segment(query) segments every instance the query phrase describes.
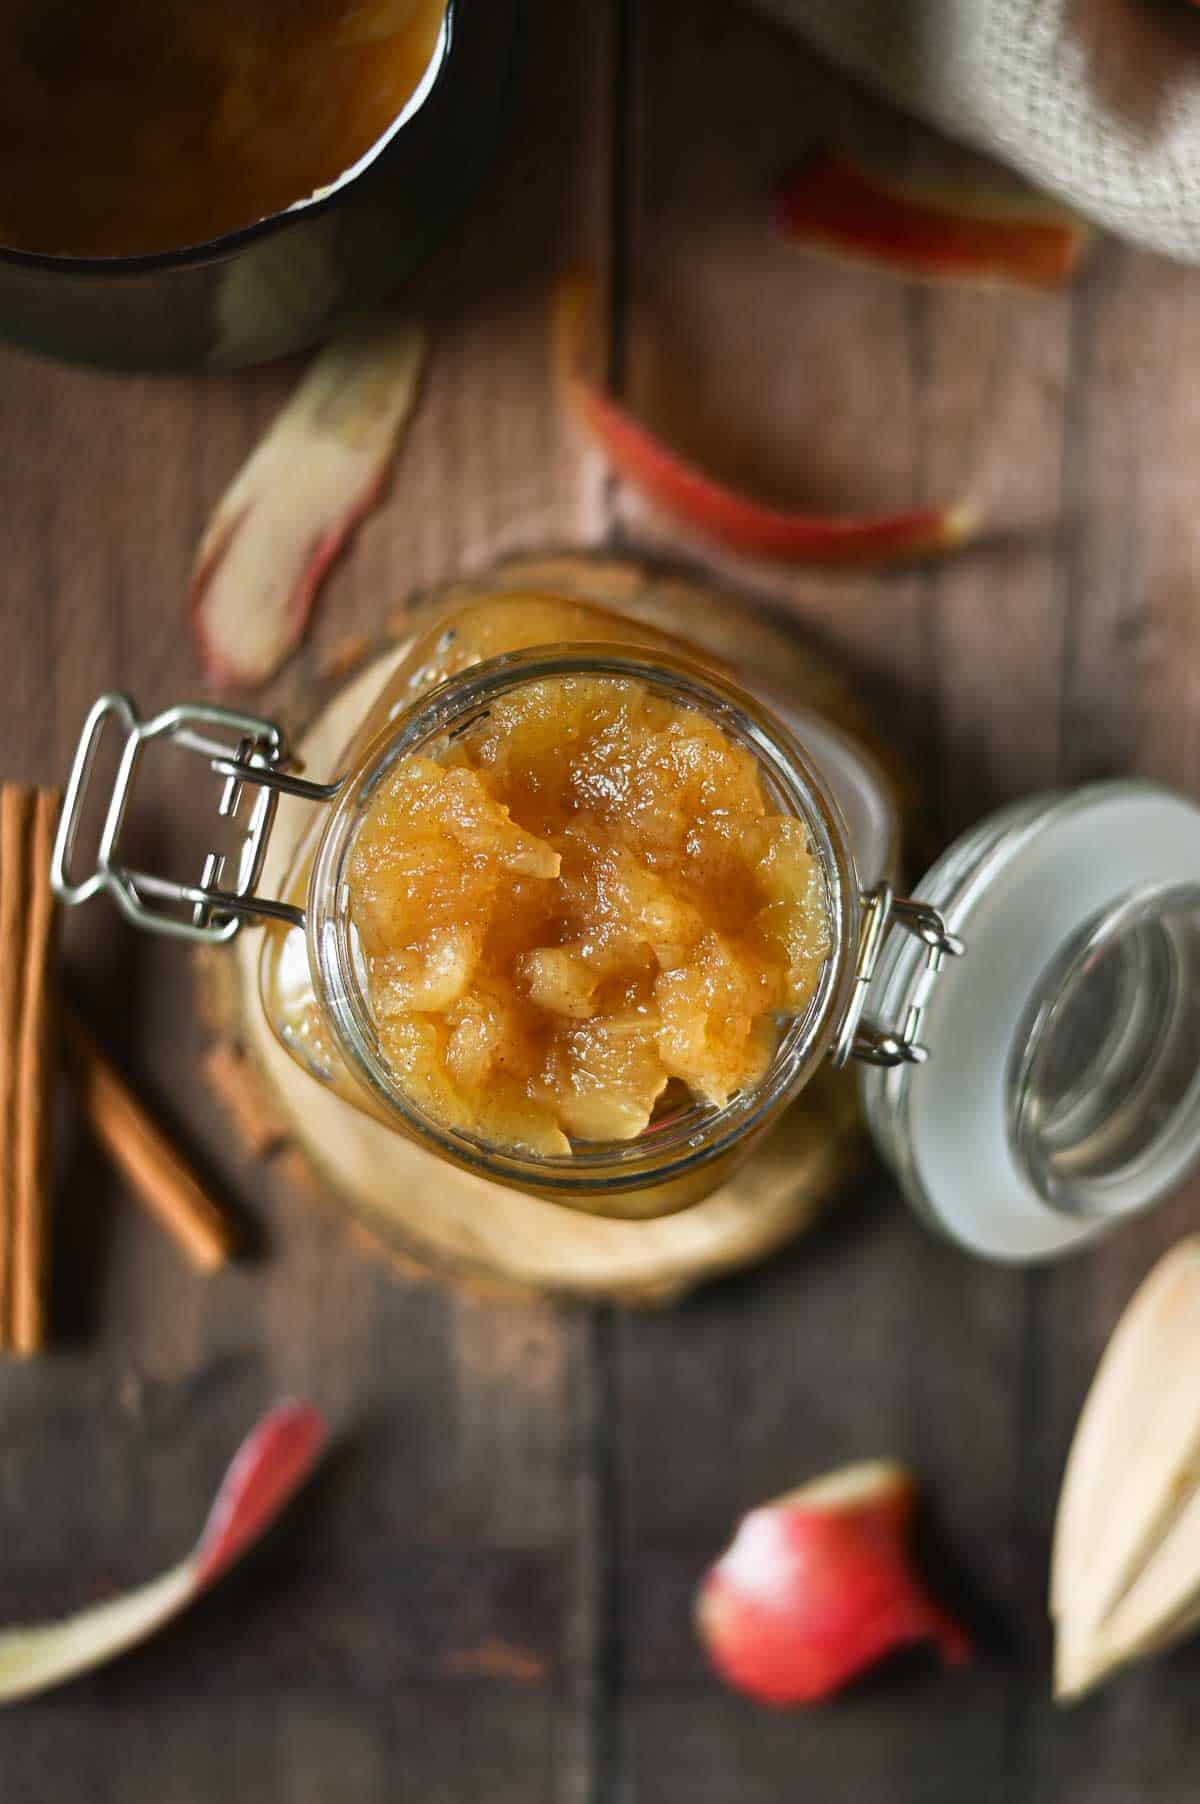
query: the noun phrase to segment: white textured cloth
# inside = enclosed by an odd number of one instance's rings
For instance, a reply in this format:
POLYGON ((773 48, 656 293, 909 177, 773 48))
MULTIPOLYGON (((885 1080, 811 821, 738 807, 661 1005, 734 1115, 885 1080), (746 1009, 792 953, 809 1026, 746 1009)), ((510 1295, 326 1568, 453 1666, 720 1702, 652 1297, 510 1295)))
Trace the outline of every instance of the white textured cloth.
POLYGON ((873 84, 908 109, 1017 168, 1035 183, 1121 235, 1191 261, 1200 262, 1200 8, 1184 0, 756 0, 767 12, 799 29, 839 65, 873 84))

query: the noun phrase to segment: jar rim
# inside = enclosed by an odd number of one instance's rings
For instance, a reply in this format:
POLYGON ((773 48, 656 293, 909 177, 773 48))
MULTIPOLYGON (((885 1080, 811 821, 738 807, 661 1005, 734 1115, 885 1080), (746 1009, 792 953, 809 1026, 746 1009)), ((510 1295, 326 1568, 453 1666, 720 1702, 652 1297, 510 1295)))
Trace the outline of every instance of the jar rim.
POLYGON ((348 1066, 409 1136, 483 1177, 604 1213, 604 1198, 667 1185, 720 1158, 771 1120, 801 1090, 829 1051, 850 999, 858 941, 860 896, 849 836, 838 802, 788 726, 753 696, 711 667, 673 652, 576 643, 523 649, 480 662, 429 692, 377 734, 342 787, 312 863, 306 912, 309 961, 328 1018, 348 1066), (380 1045, 351 931, 345 869, 364 811, 396 761, 465 728, 490 702, 531 683, 575 675, 636 681, 704 714, 754 755, 781 809, 804 823, 824 878, 831 947, 809 1008, 786 1024, 763 1077, 719 1108, 695 1104, 629 1141, 575 1142, 569 1155, 549 1156, 497 1145, 437 1121, 420 1108, 394 1079, 380 1045))
POLYGON ((1200 885, 1193 881, 1170 880, 1132 889, 1101 909, 1061 946, 1043 973, 1011 1050, 1006 1084, 1011 1137, 1020 1160, 1049 1206, 1089 1221, 1118 1220, 1140 1212, 1177 1187, 1195 1161, 1200 1140, 1200 1083, 1194 1058, 1198 1010, 1194 968, 1200 937, 1200 885), (1085 1070, 1063 1070, 1065 1041, 1079 1064, 1080 1016, 1087 1016, 1085 1070), (1097 1008, 1094 993, 1114 969, 1126 992, 1097 1008), (1165 962, 1171 966, 1165 982, 1146 966, 1165 962))

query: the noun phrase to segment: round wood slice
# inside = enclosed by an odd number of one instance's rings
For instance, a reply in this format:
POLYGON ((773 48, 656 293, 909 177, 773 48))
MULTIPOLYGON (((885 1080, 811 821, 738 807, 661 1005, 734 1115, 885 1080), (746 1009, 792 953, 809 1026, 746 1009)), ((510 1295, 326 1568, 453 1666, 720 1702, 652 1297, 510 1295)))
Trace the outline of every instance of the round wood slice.
MULTIPOLYGON (((593 1217, 478 1179, 447 1164, 324 1090, 299 1070, 273 1037, 258 1002, 259 933, 246 930, 228 951, 204 957, 209 1005, 216 994, 221 1044, 211 1064, 239 1131, 260 1149, 285 1139, 319 1179, 400 1262, 471 1281, 633 1304, 667 1303, 700 1281, 762 1259, 806 1228, 846 1181, 863 1150, 854 1076, 826 1070, 806 1089, 771 1138, 723 1188, 689 1210, 656 1221, 628 1222, 593 1217)), ((396 640, 375 650, 324 704, 296 749, 315 778, 327 772, 425 613, 503 589, 534 588, 603 602, 681 634, 723 656, 747 678, 758 676, 865 742, 889 771, 903 814, 912 800, 911 782, 873 732, 868 714, 843 678, 778 618, 724 594, 628 562, 566 556, 507 565, 492 575, 427 597, 392 622, 396 640)), ((274 895, 311 814, 287 799, 280 807, 260 890, 274 895)))

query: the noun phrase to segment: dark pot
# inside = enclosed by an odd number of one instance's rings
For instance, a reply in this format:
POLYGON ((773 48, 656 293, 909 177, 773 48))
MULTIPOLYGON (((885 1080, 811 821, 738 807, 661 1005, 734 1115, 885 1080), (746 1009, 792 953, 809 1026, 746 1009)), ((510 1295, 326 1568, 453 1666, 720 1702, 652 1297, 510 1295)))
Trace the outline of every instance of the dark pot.
POLYGON ((141 257, 94 259, 41 255, 0 248, 0 334, 25 347, 72 360, 129 368, 234 368, 293 352, 330 333, 344 314, 382 299, 421 261, 482 170, 499 126, 521 0, 450 0, 444 54, 423 101, 365 166, 325 196, 198 247, 141 257))

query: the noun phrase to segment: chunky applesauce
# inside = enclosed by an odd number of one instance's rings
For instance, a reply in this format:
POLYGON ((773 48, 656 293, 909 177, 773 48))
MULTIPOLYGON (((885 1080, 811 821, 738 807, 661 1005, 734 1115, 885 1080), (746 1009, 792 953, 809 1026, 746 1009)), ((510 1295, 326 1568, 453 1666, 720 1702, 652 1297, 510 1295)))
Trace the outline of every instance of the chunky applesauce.
MULTIPOLYGON (((399 1088, 432 1120, 492 1144, 544 1155, 568 1155, 573 1142, 631 1141, 676 1103, 722 1104, 763 1076, 785 1018, 806 1010, 830 949, 825 883, 802 821, 770 810, 754 755, 701 712, 634 679, 599 673, 529 681, 492 700, 468 729, 398 761, 377 789, 358 826, 345 868, 346 893, 381 1052, 399 1088)), ((406 685, 420 690, 491 653, 556 640, 662 641, 661 636, 572 604, 531 597, 472 610, 415 650, 387 689, 392 714, 406 685)))

